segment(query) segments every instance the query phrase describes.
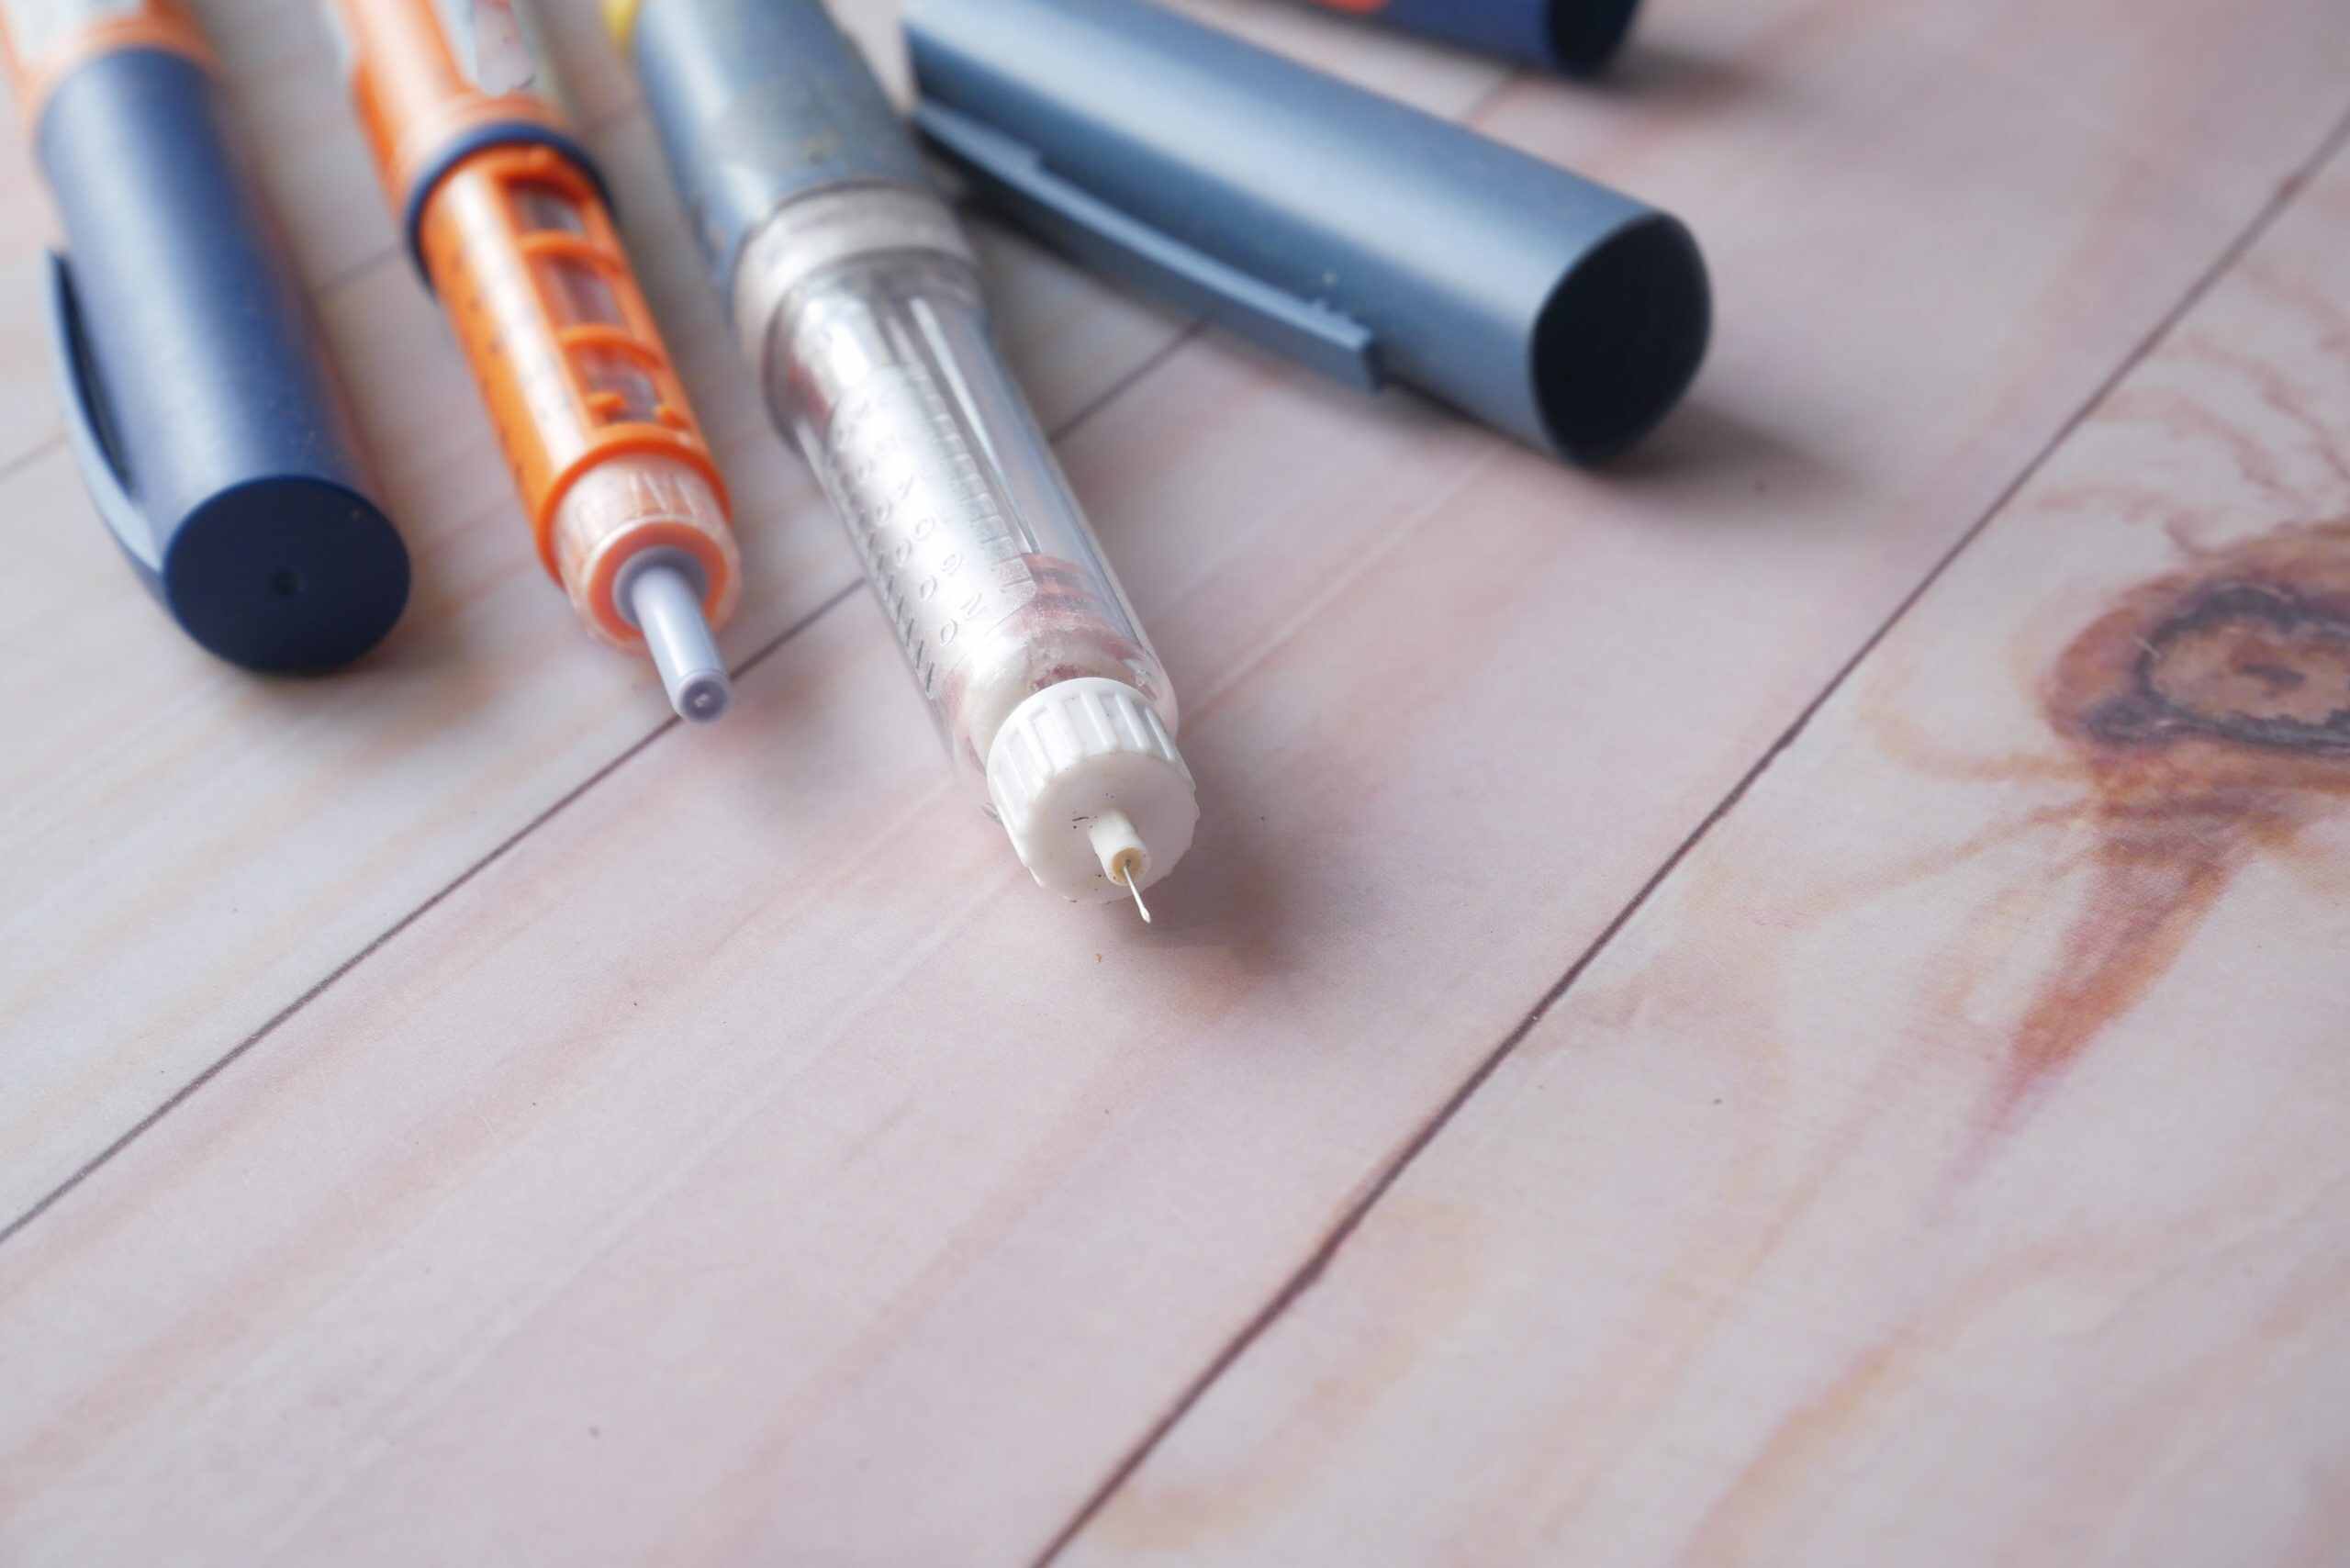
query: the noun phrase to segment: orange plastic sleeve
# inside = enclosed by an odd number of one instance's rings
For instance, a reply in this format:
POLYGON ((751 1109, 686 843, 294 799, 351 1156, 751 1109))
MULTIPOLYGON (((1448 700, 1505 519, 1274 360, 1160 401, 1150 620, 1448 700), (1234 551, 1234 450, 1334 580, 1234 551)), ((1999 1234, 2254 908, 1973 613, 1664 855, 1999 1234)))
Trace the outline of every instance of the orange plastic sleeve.
POLYGON ((442 182, 426 208, 421 237, 426 266, 482 389, 549 571, 556 571, 550 531, 565 490, 587 467, 610 455, 632 453, 672 456, 699 470, 723 502, 727 491, 705 445, 603 203, 585 177, 561 153, 542 145, 492 149, 467 159, 442 182), (532 251, 543 235, 525 233, 518 215, 518 197, 535 189, 562 192, 585 223, 579 244, 562 247, 568 260, 583 257, 609 289, 621 319, 617 325, 561 325, 532 251), (599 349, 617 355, 640 373, 653 392, 650 419, 617 419, 580 367, 580 355, 599 349))
MULTIPOLYGON (((438 176, 423 207, 417 241, 423 263, 479 386, 531 521, 541 560, 604 633, 621 641, 633 634, 610 600, 609 579, 620 558, 573 561, 576 544, 554 537, 565 496, 599 463, 654 455, 680 463, 703 478, 723 511, 727 495, 606 206, 591 175, 560 148, 520 139, 474 151, 438 176)), ((407 209, 416 178, 444 162, 453 140, 495 124, 564 129, 552 105, 533 93, 487 94, 463 73, 431 0, 333 0, 352 52, 352 94, 395 213, 407 209)), ((732 602, 734 566, 731 543, 694 537, 657 541, 655 525, 632 524, 630 550, 672 543, 703 562, 713 604, 732 602)))

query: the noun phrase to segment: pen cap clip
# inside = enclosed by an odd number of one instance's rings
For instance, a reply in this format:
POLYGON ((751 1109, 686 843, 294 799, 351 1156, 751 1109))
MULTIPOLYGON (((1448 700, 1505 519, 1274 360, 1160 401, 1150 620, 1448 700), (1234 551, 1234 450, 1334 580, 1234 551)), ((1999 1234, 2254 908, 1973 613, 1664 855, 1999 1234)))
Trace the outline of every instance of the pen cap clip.
POLYGON ((1037 151, 944 105, 927 101, 915 110, 914 126, 999 207, 1014 213, 1024 226, 1084 264, 1210 319, 1258 344, 1368 392, 1382 386, 1373 335, 1366 326, 1326 306, 1286 292, 1156 229, 1053 173, 1037 151))
POLYGON ((93 502, 101 518, 151 591, 161 594, 161 554, 152 523, 132 498, 119 465, 95 364, 83 332, 79 303, 74 293, 69 263, 62 255, 50 252, 44 315, 61 386, 67 436, 93 502))

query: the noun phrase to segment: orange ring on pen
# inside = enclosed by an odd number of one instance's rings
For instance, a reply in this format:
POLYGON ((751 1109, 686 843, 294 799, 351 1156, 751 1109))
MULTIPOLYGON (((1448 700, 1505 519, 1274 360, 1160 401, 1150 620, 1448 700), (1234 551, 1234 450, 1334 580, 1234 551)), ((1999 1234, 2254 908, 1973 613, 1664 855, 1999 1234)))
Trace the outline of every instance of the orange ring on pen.
POLYGON ((715 625, 725 619, 732 608, 731 591, 734 568, 710 535, 679 522, 640 525, 630 535, 636 543, 629 552, 606 551, 585 584, 587 602, 600 631, 616 641, 630 643, 643 640, 641 630, 619 615, 616 592, 619 577, 630 560, 644 551, 674 549, 689 554, 702 569, 705 586, 702 607, 706 617, 715 625))
POLYGON ((148 0, 140 14, 106 17, 76 28, 37 59, 23 58, 0 12, 0 53, 4 53, 26 124, 36 124, 50 93, 71 72, 107 53, 141 49, 179 55, 216 76, 219 73, 218 61, 193 18, 176 0, 148 0))

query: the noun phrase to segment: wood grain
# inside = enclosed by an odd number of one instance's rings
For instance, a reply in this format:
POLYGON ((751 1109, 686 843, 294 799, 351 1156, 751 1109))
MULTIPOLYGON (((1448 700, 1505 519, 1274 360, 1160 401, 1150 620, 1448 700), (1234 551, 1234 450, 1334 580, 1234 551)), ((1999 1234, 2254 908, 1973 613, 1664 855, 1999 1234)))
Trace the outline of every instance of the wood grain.
POLYGON ((2109 399, 1897 628, 1387 1192, 1323 1277, 1222 1378, 1078 1540, 1067 1563, 1343 1562, 2331 1563, 2350 1536, 2350 157, 2332 169, 2109 399))
MULTIPOLYGON (((821 615, 745 675, 741 712, 717 734, 642 735, 646 685, 596 664, 465 468, 491 463, 413 288, 381 263, 329 288, 330 330, 386 375, 360 394, 399 498, 438 521, 425 604, 375 666, 330 688, 253 687, 179 652, 90 531, 50 530, 54 569, 1 585, 0 627, 77 625, 113 704, 63 737, 13 688, 11 766, 45 815, 7 855, 61 889, 9 929, 48 1073, 0 1143, 33 1193, 423 901, 426 907, 0 1248, 0 1556, 68 1562, 168 1551, 200 1561, 1006 1561, 1047 1542, 1391 1157, 2222 252, 2342 112, 2350 17, 2309 0, 2211 39, 2191 2, 1891 9, 1833 0, 1660 6, 1616 89, 1523 82, 1479 111, 1487 129, 1687 211, 1721 278, 1724 335, 1695 403, 1638 463, 1606 479, 1567 474, 1400 397, 1366 404, 1214 339, 1188 343, 1087 417, 1064 453, 1178 678, 1211 815, 1154 933, 1044 899, 946 781, 884 632, 856 601, 821 615), (2001 64, 2011 54, 2081 62, 2077 79, 2001 64)), ((1048 408, 1081 409, 1070 366, 1144 364, 1177 330, 1011 247, 1015 334, 1048 408), (1031 277, 1088 303, 1084 315, 1018 305, 1031 277)), ((804 486, 763 442, 680 250, 640 220, 648 269, 729 457, 772 469, 779 548, 845 567, 804 486)), ((1258 24, 1405 70, 1394 39, 1270 7, 1258 24)), ((762 557, 770 597, 847 582, 762 557)), ((621 119, 614 161, 644 170, 642 128, 621 119)), ((1455 93, 1490 69, 1429 55, 1455 93)))
MULTIPOLYGON (((405 622, 377 654, 332 681, 256 680, 218 665, 187 644, 144 597, 88 510, 59 430, 37 307, 40 197, 28 163, 13 148, 0 182, 0 214, 23 213, 1 244, 0 377, 0 510, 29 518, 0 634, 0 724, 11 739, 0 772, 14 809, 0 820, 0 855, 15 895, 0 920, 0 1016, 17 1050, 0 1111, 0 1229, 505 842, 661 727, 666 713, 649 667, 593 644, 539 568, 485 419, 442 323, 400 255, 313 6, 288 0, 206 6, 256 162, 290 233, 419 572, 405 622)), ((739 664, 859 581, 856 562, 798 463, 774 439, 696 256, 651 138, 585 6, 551 8, 561 62, 630 217, 641 269, 736 494, 747 588, 722 644, 739 664)), ((1048 425, 1065 425, 1176 340, 1183 324, 1130 302, 995 230, 980 230, 1002 335, 1048 425)), ((1437 72, 1417 95, 1430 108, 1464 109, 1500 73, 1437 72)), ((877 51, 891 29, 890 6, 840 7, 877 51)), ((1336 63, 1376 74, 1393 42, 1367 33, 1336 63)))

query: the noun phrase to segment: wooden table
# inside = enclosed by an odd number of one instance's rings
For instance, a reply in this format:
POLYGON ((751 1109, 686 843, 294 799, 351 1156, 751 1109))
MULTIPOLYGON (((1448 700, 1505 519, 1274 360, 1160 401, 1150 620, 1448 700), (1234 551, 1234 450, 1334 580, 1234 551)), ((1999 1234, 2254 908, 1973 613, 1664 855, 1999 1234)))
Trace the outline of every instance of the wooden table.
MULTIPOLYGON (((1004 335, 1179 684, 1207 816, 1155 927, 1041 894, 946 774, 839 530, 766 423, 693 261, 631 87, 569 0, 556 43, 747 520, 737 713, 709 733, 667 722, 648 670, 589 644, 536 566, 470 385, 395 242, 309 4, 204 4, 420 568, 408 617, 375 656, 330 681, 257 681, 198 654, 140 593, 89 511, 64 445, 36 318, 44 198, 21 149, 0 161, 0 1562, 30 1563, 2338 1563, 2350 1539, 2350 8, 2334 0, 1660 0, 1611 81, 1571 85, 1251 0, 1193 10, 1684 213, 1717 270, 1721 330, 1692 400, 1638 456, 1602 475, 1566 472, 1401 394, 1369 402, 1140 305, 989 229, 1004 335)), ((889 4, 842 7, 902 87, 889 4)))

